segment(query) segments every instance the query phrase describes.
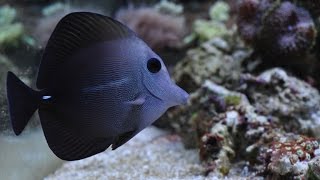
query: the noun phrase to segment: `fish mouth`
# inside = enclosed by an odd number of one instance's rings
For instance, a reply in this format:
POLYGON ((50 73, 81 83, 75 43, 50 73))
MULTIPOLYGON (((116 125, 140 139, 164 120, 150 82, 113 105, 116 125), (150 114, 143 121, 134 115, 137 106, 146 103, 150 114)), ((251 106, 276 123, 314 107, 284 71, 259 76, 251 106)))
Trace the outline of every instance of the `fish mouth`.
POLYGON ((169 87, 170 91, 164 90, 162 91, 167 91, 167 92, 163 94, 167 94, 168 96, 164 98, 164 97, 162 98, 158 96, 156 95, 158 94, 153 93, 144 85, 146 88, 149 94, 153 97, 161 101, 165 101, 168 102, 168 106, 170 107, 180 105, 185 105, 188 103, 189 95, 188 93, 181 88, 175 84, 174 83, 170 86, 169 87))
POLYGON ((172 96, 173 106, 180 105, 186 105, 188 102, 189 98, 189 94, 184 90, 175 84, 173 84, 174 88, 173 86, 173 91, 171 92, 175 92, 172 96))

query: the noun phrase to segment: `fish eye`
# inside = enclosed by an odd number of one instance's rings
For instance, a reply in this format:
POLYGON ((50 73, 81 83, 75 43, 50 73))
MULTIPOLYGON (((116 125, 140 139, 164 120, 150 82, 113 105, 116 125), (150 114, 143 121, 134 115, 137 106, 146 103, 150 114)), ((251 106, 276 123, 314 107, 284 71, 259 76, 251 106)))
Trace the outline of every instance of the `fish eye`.
POLYGON ((158 59, 154 58, 152 58, 148 60, 147 65, 148 70, 152 73, 156 73, 160 71, 161 69, 161 63, 158 59))

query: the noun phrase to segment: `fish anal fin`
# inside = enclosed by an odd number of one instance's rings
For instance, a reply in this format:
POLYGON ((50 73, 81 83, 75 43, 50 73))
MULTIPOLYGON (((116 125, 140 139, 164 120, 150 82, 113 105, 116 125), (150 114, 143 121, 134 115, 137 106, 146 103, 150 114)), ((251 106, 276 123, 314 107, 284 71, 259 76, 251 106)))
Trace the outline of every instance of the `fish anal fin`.
POLYGON ((56 156, 64 160, 70 161, 83 159, 96 154, 105 151, 111 144, 114 138, 93 138, 87 135, 82 135, 73 131, 62 122, 56 115, 56 113, 40 109, 39 114, 41 120, 41 124, 44 132, 45 137, 50 148, 56 156))
POLYGON ((113 142, 112 146, 112 150, 114 150, 121 146, 127 142, 138 133, 138 132, 134 130, 135 131, 130 131, 122 134, 118 136, 114 142, 113 142))

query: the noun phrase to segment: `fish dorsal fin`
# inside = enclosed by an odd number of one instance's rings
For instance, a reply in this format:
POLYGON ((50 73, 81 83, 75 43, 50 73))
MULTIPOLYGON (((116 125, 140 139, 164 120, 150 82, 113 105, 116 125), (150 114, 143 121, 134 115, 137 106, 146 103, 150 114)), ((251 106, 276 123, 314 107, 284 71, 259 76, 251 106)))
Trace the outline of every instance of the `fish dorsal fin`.
POLYGON ((130 36, 135 35, 132 31, 124 25, 117 21, 109 17, 94 13, 88 12, 75 12, 67 15, 59 21, 48 42, 44 52, 38 73, 37 86, 40 89, 46 88, 48 84, 55 76, 55 72, 63 62, 67 61, 68 57, 74 53, 81 48, 89 47, 91 45, 101 42, 119 39, 123 39, 130 36))

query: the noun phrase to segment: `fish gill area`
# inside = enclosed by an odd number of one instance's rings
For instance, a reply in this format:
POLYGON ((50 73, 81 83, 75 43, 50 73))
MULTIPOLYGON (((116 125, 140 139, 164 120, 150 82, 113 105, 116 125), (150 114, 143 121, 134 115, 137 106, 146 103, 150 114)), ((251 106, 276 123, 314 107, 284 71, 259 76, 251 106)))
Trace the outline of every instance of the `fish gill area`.
POLYGON ((192 179, 200 180, 215 179, 320 179, 320 149, 319 145, 320 131, 320 2, 316 0, 190 0, 158 0, 109 1, 99 0, 90 2, 82 0, 67 0, 63 1, 49 0, 0 0, 0 180, 33 179, 59 180, 70 179, 192 179), (57 22, 66 14, 78 11, 88 11, 100 13, 113 17, 133 30, 156 52, 160 55, 167 65, 172 78, 178 85, 191 94, 187 105, 171 108, 153 125, 140 133, 126 144, 115 151, 107 150, 99 154, 79 161, 65 162, 55 157, 48 147, 41 129, 38 114, 34 116, 21 136, 14 136, 9 119, 6 92, 6 75, 8 70, 14 72, 27 84, 34 88, 39 62, 46 43, 57 22))

